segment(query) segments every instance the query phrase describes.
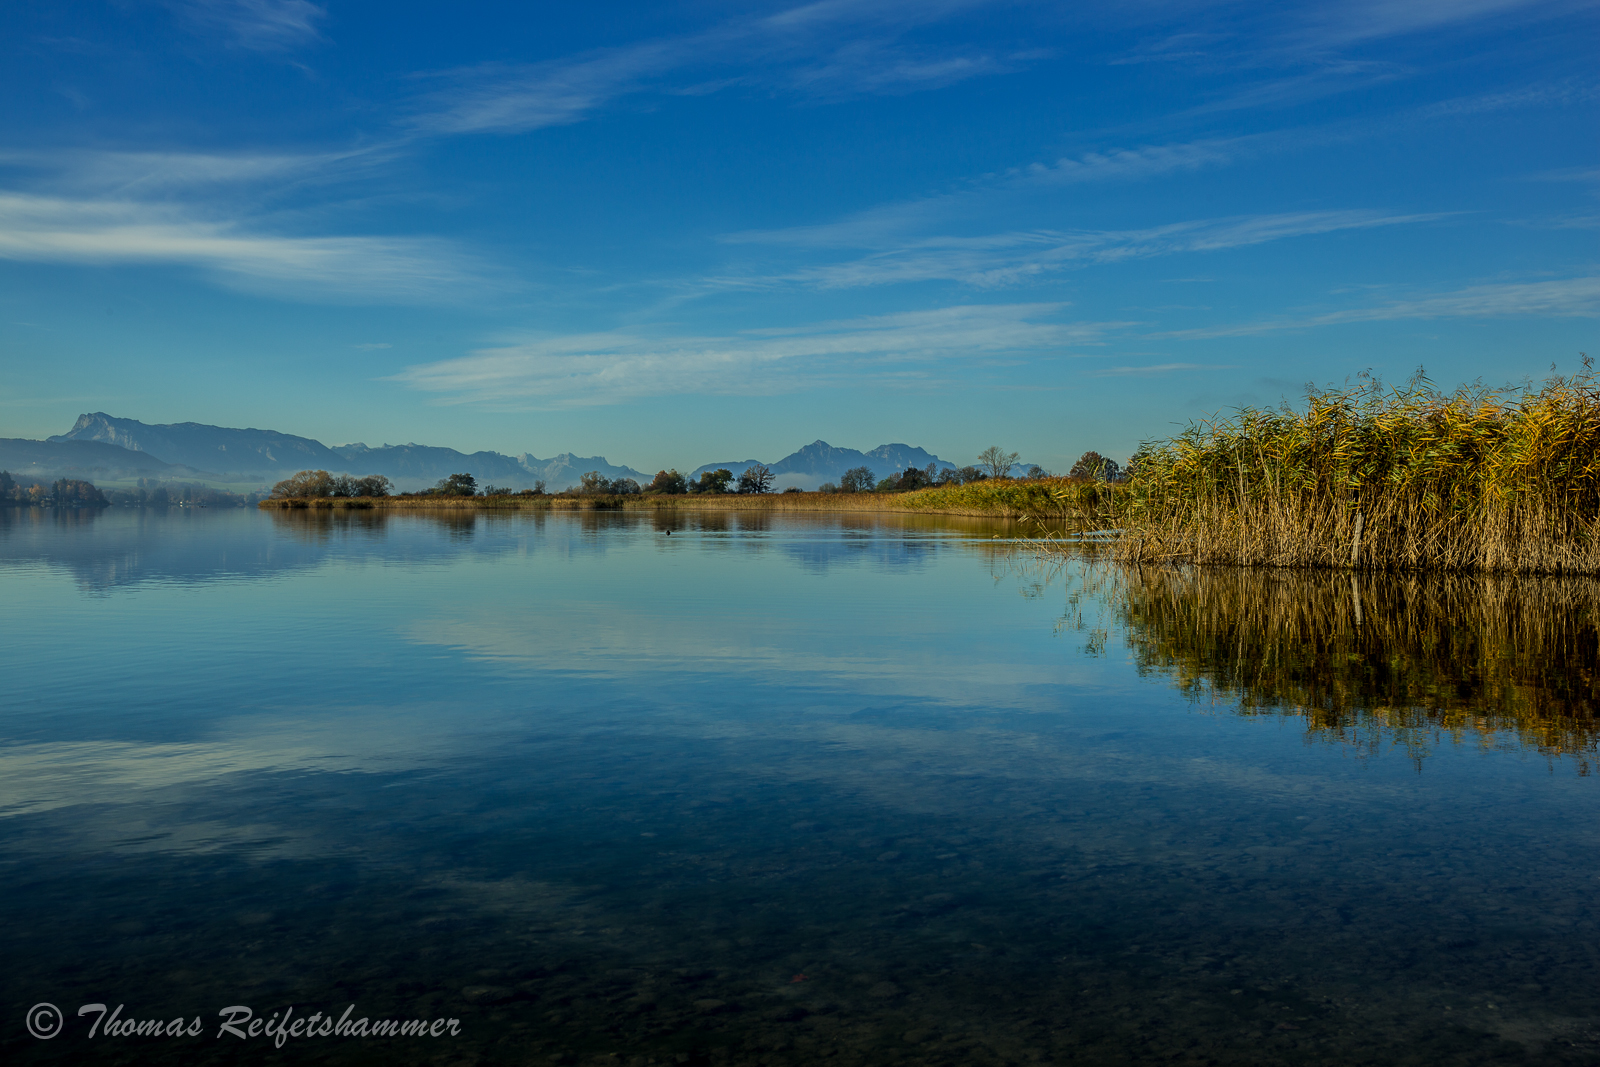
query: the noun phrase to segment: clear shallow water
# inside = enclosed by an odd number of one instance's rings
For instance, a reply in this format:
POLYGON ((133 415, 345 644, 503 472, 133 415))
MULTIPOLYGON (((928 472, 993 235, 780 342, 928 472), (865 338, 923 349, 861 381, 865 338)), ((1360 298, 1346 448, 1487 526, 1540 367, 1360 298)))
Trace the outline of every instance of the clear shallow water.
POLYGON ((1000 525, 903 516, 276 516, 244 511, 56 512, 0 510, 0 886, 5 1062, 765 1063, 1590 1063, 1600 1061, 1597 810, 1591 733, 1565 663, 1593 634, 1582 589, 1545 595, 1540 610, 1571 615, 1562 640, 1512 625, 1513 656, 1457 657, 1473 666, 1441 679, 1427 615, 1457 602, 1381 586, 1364 589, 1360 642, 1341 639, 1343 592, 1278 584, 1271 596, 1073 561, 1051 568, 992 543, 1000 525), (455 1038, 216 1038, 219 1008, 340 1013, 353 1002, 356 1017, 460 1019, 455 1038), (203 1018, 201 1038, 89 1037, 76 1007, 96 1001, 139 1019, 203 1018), (1320 608, 1267 639, 1251 612, 1259 599, 1320 608), (66 1031, 49 1042, 28 1037, 23 1016, 40 1000, 67 1009, 66 1031), (1545 666, 1567 680, 1555 709, 1537 699, 1545 666), (1285 665, 1283 648, 1326 652, 1285 665))

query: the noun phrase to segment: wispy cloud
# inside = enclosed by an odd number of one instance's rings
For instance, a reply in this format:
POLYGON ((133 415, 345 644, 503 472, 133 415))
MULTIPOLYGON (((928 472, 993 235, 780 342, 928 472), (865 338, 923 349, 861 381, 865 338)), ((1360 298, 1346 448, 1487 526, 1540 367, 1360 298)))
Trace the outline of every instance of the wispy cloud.
POLYGON ((1214 371, 1238 369, 1238 365, 1207 364, 1183 362, 1170 362, 1161 364, 1142 366, 1125 366, 1102 368, 1092 373, 1099 377, 1151 377, 1183 371, 1214 371))
POLYGON ((1164 332, 1149 336, 1164 339, 1198 339, 1248 335, 1352 323, 1421 319, 1521 316, 1600 317, 1600 275, 1539 282, 1483 284, 1448 292, 1387 301, 1377 305, 1259 322, 1164 332))
POLYGON ((409 368, 392 379, 440 396, 448 402, 515 408, 552 408, 602 405, 643 397, 689 394, 768 394, 816 387, 836 378, 915 384, 928 382, 937 364, 953 362, 969 369, 974 362, 1022 355, 1063 354, 1074 347, 1097 345, 1105 334, 1129 324, 1062 322, 1060 304, 967 305, 821 323, 792 328, 752 330, 726 336, 662 336, 639 330, 534 339, 482 350, 463 357, 409 368))
POLYGON ((1448 26, 1487 21, 1510 15, 1523 19, 1533 16, 1563 13, 1584 5, 1563 0, 1410 0, 1402 4, 1385 0, 1356 0, 1341 4, 1314 5, 1308 9, 1312 13, 1299 34, 1318 46, 1338 45, 1438 30, 1448 26))
POLYGON ((731 21, 696 33, 660 38, 533 64, 488 64, 430 75, 441 86, 420 98, 412 124, 429 133, 519 132, 579 122, 627 95, 648 91, 700 94, 737 86, 776 88, 816 98, 908 92, 939 87, 970 78, 1017 69, 1043 54, 1035 49, 996 50, 908 45, 903 39, 908 32, 982 5, 982 0, 947 0, 943 3, 915 4, 892 0, 864 3, 824 0, 765 16, 731 21))
MULTIPOLYGON (((795 283, 829 289, 944 280, 985 287, 1009 285, 1072 267, 1184 253, 1211 252, 1324 233, 1430 222, 1447 216, 1439 214, 1390 214, 1367 210, 1286 213, 1188 221, 1140 230, 1116 231, 1024 231, 968 237, 929 237, 914 240, 843 263, 811 267, 773 277, 717 279, 714 283, 731 288, 795 283)), ((785 232, 766 235, 775 243, 785 240, 785 232)), ((817 239, 803 231, 797 237, 801 243, 817 239)))
POLYGON ((306 0, 165 0, 167 6, 194 30, 211 35, 220 35, 239 47, 265 52, 285 51, 321 40, 317 25, 327 14, 325 9, 306 0))
POLYGON ((1600 183, 1600 167, 1574 167, 1548 171, 1531 176, 1531 180, 1554 182, 1572 182, 1588 184, 1600 183))
POLYGON ((23 261, 105 265, 128 264, 169 264, 195 267, 234 287, 315 300, 395 301, 456 299, 467 287, 485 284, 475 263, 444 242, 425 239, 354 236, 298 236, 274 234, 244 222, 200 217, 184 207, 112 200, 80 200, 0 192, 0 258, 23 261))
POLYGON ((132 151, 93 149, 0 150, 0 167, 13 172, 23 183, 55 193, 70 192, 83 195, 141 198, 182 194, 188 198, 221 190, 270 186, 279 189, 309 181, 347 180, 365 175, 372 166, 394 159, 397 147, 387 144, 353 149, 318 152, 242 152, 228 153, 154 150, 132 151))
POLYGON ((1169 173, 1194 171, 1202 168, 1228 165, 1236 161, 1245 148, 1263 139, 1258 135, 1200 140, 1191 142, 1112 149, 1061 158, 1052 164, 1035 164, 1015 174, 1020 180, 1034 184, 1058 184, 1082 182, 1139 180, 1169 173))
POLYGON ((904 243, 906 236, 984 213, 998 202, 1026 196, 1058 186, 1082 183, 1135 181, 1167 174, 1229 165, 1255 149, 1262 135, 1245 136, 1092 151, 1008 169, 1002 173, 985 175, 952 192, 878 205, 832 222, 776 229, 743 231, 721 235, 719 241, 726 244, 761 244, 819 248, 889 248, 904 243))
POLYGON ((1540 82, 1509 90, 1448 99, 1417 108, 1406 117, 1412 120, 1428 121, 1439 118, 1498 112, 1526 108, 1565 106, 1590 102, 1600 97, 1600 86, 1592 81, 1568 78, 1557 81, 1540 82))
MULTIPOLYGON (((1483 35, 1514 24, 1519 29, 1536 20, 1557 17, 1594 6, 1594 0, 1422 0, 1400 4, 1381 0, 1349 0, 1315 5, 1260 6, 1249 10, 1233 4, 1199 4, 1184 13, 1184 33, 1155 35, 1110 61, 1115 65, 1159 63, 1184 67, 1208 75, 1223 75, 1221 90, 1168 118, 1185 119, 1240 111, 1281 109, 1414 77, 1424 68, 1395 58, 1392 47, 1383 55, 1371 46, 1409 36, 1451 32, 1483 35)), ((1518 106, 1514 100, 1500 106, 1518 106)))
POLYGON ((1190 107, 1179 113, 1179 117, 1190 119, 1222 112, 1289 108, 1324 98, 1362 89, 1367 89, 1402 78, 1411 72, 1396 64, 1385 62, 1345 60, 1320 60, 1310 69, 1260 81, 1240 89, 1230 89, 1212 100, 1190 107))

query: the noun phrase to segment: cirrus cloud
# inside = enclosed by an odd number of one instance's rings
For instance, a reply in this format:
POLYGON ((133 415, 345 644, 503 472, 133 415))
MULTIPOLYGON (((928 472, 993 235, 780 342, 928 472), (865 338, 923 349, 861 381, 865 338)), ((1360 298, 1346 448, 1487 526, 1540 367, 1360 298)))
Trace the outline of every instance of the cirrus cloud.
POLYGON ((980 362, 1053 352, 1067 355, 1072 348, 1096 345, 1107 332, 1130 324, 1062 322, 1060 303, 957 306, 715 336, 671 336, 638 331, 618 331, 533 339, 484 349, 463 357, 408 368, 391 379, 439 396, 447 403, 470 403, 513 408, 551 408, 601 405, 644 397, 691 394, 772 394, 822 386, 839 379, 919 386, 951 372, 940 363, 968 370, 980 362))

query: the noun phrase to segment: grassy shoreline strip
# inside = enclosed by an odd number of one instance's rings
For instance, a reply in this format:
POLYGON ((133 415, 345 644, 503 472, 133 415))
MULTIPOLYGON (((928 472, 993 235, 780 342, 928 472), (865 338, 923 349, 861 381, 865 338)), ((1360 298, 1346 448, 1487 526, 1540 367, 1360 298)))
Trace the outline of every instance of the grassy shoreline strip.
POLYGON ((879 511, 1017 518, 1065 518, 1067 513, 1056 494, 1070 479, 1043 479, 1027 481, 996 480, 903 493, 825 493, 545 496, 443 497, 272 498, 259 502, 260 509, 332 509, 556 511, 605 510, 648 511, 684 510, 757 511, 879 511))

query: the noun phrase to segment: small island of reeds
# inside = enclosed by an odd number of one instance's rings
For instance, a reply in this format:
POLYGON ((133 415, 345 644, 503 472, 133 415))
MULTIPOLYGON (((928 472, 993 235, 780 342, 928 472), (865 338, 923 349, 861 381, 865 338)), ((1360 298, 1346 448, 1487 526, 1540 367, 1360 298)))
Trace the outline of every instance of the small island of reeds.
POLYGON ((1420 375, 1395 388, 1365 376, 1349 387, 1311 390, 1302 408, 1243 408, 1230 417, 1200 420, 1170 439, 1147 443, 1134 458, 1123 485, 1073 485, 1057 491, 1063 504, 1120 534, 1113 553, 1121 560, 1302 567, 1543 573, 1600 573, 1600 391, 1586 357, 1582 374, 1497 390, 1474 384, 1445 394, 1420 375))

